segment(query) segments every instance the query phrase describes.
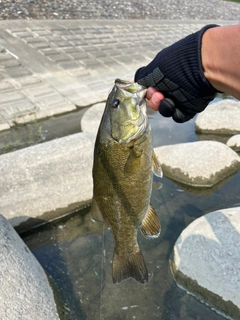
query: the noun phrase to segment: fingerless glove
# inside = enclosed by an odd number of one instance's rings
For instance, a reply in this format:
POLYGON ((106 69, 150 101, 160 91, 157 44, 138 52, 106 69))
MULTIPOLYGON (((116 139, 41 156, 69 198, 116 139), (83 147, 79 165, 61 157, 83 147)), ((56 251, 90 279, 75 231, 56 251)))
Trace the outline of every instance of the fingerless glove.
POLYGON ((166 99, 162 100, 159 112, 165 116, 172 116, 176 122, 185 122, 192 118, 195 114, 204 110, 210 101, 214 99, 218 91, 211 85, 205 77, 202 62, 201 54, 202 36, 206 30, 213 27, 217 27, 217 25, 207 25, 198 32, 191 34, 159 52, 155 58, 145 67, 138 69, 135 75, 135 81, 144 86, 156 88, 164 94, 165 98, 169 98, 172 100, 166 99))

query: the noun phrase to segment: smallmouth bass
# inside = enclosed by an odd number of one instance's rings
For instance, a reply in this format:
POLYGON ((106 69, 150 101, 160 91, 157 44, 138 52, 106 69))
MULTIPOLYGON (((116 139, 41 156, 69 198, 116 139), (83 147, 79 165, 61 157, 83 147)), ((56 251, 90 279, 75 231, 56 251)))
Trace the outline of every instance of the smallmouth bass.
POLYGON ((150 199, 152 188, 152 171, 158 176, 162 176, 161 167, 153 150, 152 143, 151 128, 148 119, 145 100, 146 88, 136 83, 116 79, 113 88, 108 97, 96 139, 94 151, 93 176, 93 197, 90 214, 93 220, 106 222, 112 231, 115 243, 112 273, 113 283, 119 283, 127 278, 132 277, 139 282, 145 284, 148 280, 148 272, 141 252, 137 242, 137 234, 139 227, 143 235, 147 238, 157 238, 160 233, 160 223, 156 213, 150 203, 150 199))

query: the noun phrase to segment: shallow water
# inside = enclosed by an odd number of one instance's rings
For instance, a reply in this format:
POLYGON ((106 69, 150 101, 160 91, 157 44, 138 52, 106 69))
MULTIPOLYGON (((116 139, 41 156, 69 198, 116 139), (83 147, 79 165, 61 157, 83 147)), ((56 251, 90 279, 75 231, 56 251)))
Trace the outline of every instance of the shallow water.
MULTIPOLYGON (((146 285, 142 285, 131 279, 116 285, 112 284, 111 272, 111 266, 113 250, 113 239, 110 231, 103 224, 91 221, 88 212, 88 207, 74 214, 21 235, 23 239, 54 282, 58 292, 58 303, 61 308, 61 318, 69 320, 88 319, 125 320, 132 319, 191 320, 195 319, 202 320, 210 319, 215 320, 225 319, 181 289, 174 282, 169 265, 169 259, 175 242, 183 229, 195 219, 211 211, 240 205, 240 172, 210 189, 196 189, 180 185, 166 178, 154 178, 152 197, 152 203, 160 219, 162 226, 161 234, 157 240, 146 240, 139 231, 138 240, 148 268, 150 280, 146 285)), ((200 140, 199 136, 195 135, 193 119, 186 124, 176 124, 170 119, 165 119, 155 113, 150 116, 153 129, 154 146, 200 140)), ((226 140, 226 137, 218 137, 218 139, 226 140)))
POLYGON ((16 125, 9 130, 0 131, 0 155, 6 153, 14 151, 34 145, 49 141, 51 140, 80 132, 80 119, 86 110, 86 108, 80 108, 75 111, 68 113, 64 115, 56 116, 41 120, 34 120, 28 123, 20 125, 16 125))

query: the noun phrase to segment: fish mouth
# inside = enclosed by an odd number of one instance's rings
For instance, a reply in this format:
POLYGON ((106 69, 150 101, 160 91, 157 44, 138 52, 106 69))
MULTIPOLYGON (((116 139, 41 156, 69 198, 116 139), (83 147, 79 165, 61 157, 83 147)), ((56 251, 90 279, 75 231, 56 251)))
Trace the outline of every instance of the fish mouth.
POLYGON ((120 88, 118 89, 123 89, 123 90, 133 94, 136 93, 138 94, 141 93, 141 95, 144 99, 147 89, 147 88, 141 85, 136 82, 127 81, 119 79, 116 79, 115 82, 116 87, 120 88))
POLYGON ((147 110, 145 101, 146 91, 147 93, 147 88, 141 85, 136 82, 127 81, 119 79, 116 79, 115 82, 115 86, 120 89, 127 92, 128 93, 132 94, 133 97, 137 98, 138 102, 138 104, 144 114, 147 115, 147 110))

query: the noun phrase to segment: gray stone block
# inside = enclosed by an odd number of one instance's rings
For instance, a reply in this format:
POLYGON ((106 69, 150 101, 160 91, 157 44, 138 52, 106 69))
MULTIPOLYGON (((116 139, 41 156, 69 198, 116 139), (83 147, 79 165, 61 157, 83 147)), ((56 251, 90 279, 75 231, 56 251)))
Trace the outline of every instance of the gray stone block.
POLYGON ((31 222, 33 225, 41 223, 71 212, 80 208, 89 203, 92 197, 92 165, 93 159, 94 137, 86 133, 80 133, 58 139, 0 156, 0 211, 10 222, 14 227, 26 221, 31 222))
POLYGON ((104 111, 105 105, 105 103, 100 103, 93 106, 86 111, 81 119, 81 124, 80 122, 81 129, 83 132, 87 132, 92 134, 96 137, 97 133, 100 123, 102 115, 104 111))
POLYGON ((0 214, 0 300, 0 319, 9 320, 23 319, 26 320, 38 319, 51 320, 59 319, 57 312, 52 290, 49 285, 46 275, 36 259, 6 219, 0 214))
POLYGON ((85 112, 81 120, 80 127, 81 125, 81 129, 83 132, 87 132, 93 134, 95 137, 97 134, 98 128, 102 117, 105 106, 105 103, 97 103, 85 112))
POLYGON ((178 284, 199 299, 219 312, 224 314, 228 319, 240 319, 240 266, 239 262, 240 250, 240 207, 239 207, 212 212, 192 222, 180 235, 174 247, 173 259, 171 262, 173 273, 178 284))
POLYGON ((197 116, 195 124, 196 130, 197 132, 208 133, 233 134, 240 133, 240 102, 228 99, 225 99, 219 102, 213 103, 207 107, 204 111, 197 116))
POLYGON ((226 145, 236 151, 240 151, 240 134, 239 134, 232 136, 227 142, 226 144, 228 144, 226 145))
POLYGON ((232 150, 224 144, 216 141, 199 141, 195 142, 172 145, 155 148, 156 153, 162 166, 163 172, 164 175, 172 179, 188 185, 199 187, 211 187, 237 171, 240 167, 240 159, 236 152, 232 150))

